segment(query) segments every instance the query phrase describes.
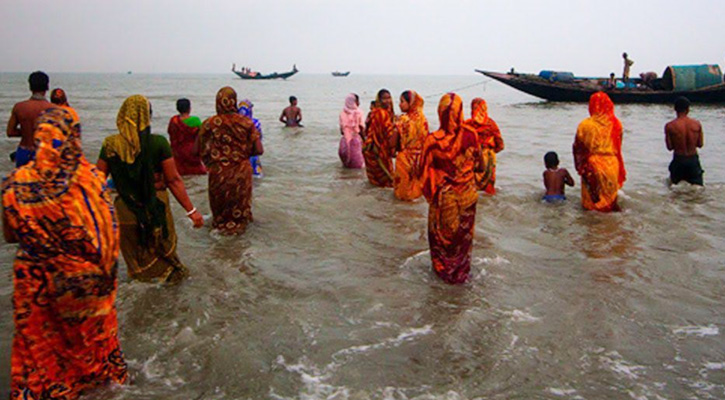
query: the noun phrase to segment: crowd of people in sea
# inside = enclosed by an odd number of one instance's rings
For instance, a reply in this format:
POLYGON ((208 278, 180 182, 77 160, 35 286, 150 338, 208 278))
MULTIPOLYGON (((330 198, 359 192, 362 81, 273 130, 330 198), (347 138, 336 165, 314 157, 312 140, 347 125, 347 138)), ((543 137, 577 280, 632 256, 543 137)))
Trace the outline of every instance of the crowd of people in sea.
MULTIPOLYGON (((216 115, 203 120, 191 114, 191 101, 181 98, 176 103, 178 113, 168 121, 168 138, 151 132, 152 106, 143 94, 126 97, 117 114, 118 133, 105 138, 96 164, 87 161, 81 145, 81 122, 62 89, 53 89, 48 103, 49 76, 39 71, 29 75, 31 99, 15 104, 6 130, 9 137, 21 137, 15 156, 16 167, 2 182, 2 221, 5 241, 19 243, 13 270, 14 333, 11 357, 11 399, 74 399, 87 389, 109 381, 121 384, 128 380, 127 367, 119 344, 115 301, 118 287, 117 257, 122 253, 130 279, 146 282, 179 283, 190 273, 177 254, 177 240, 168 192, 177 200, 197 229, 204 225, 203 218, 188 196, 181 176, 206 174, 213 229, 229 236, 243 234, 252 219, 252 176, 263 174, 260 156, 264 153, 261 123, 253 117, 253 102, 239 99, 233 87, 222 87, 216 95, 216 115), (114 183, 116 196, 113 200, 109 179, 114 183)), ((384 89, 379 91, 366 117, 360 107, 359 95, 348 94, 338 120, 341 135, 338 154, 344 168, 365 169, 368 181, 376 187, 391 188, 395 199, 412 202, 423 196, 429 204, 428 237, 433 270, 445 283, 460 284, 468 280, 479 192, 496 195, 496 155, 504 149, 503 137, 483 98, 472 99, 470 118, 464 119, 464 100, 454 92, 443 95, 438 104, 439 129, 431 131, 423 111, 424 97, 410 89, 399 95, 400 115, 396 115, 392 94, 384 89)), ((576 171, 580 176, 582 208, 602 212, 619 211, 618 192, 627 178, 622 153, 623 129, 610 99, 603 91, 591 95, 588 117, 578 125, 572 149, 576 171)), ((671 183, 704 184, 696 148, 703 147, 702 125, 688 116, 690 102, 682 97, 675 102, 676 118, 665 125, 666 147, 675 153, 670 168, 671 183)), ((560 166, 557 152, 544 154, 544 202, 565 202, 564 187, 576 184, 568 171, 560 166)), ((290 97, 290 104, 279 117, 286 126, 301 126, 302 114, 295 97, 290 97)))

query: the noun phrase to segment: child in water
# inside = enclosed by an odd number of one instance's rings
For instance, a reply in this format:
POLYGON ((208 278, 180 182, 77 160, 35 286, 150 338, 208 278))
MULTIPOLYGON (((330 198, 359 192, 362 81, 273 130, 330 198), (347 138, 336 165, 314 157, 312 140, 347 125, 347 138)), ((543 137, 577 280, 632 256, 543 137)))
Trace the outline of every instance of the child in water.
POLYGON ((543 178, 546 191, 545 195, 541 199, 549 203, 561 202, 566 200, 565 193, 565 185, 574 187, 574 180, 565 168, 559 168, 559 160, 556 152, 549 152, 545 154, 544 159, 545 165, 547 169, 543 173, 543 178))

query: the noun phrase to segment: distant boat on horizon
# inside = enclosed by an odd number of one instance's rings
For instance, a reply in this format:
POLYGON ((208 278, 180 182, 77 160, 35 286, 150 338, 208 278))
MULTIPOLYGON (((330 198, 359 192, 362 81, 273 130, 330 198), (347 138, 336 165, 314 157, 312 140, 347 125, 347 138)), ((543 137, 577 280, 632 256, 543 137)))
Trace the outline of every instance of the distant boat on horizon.
POLYGON ((252 71, 248 69, 244 70, 244 69, 237 70, 234 63, 232 67, 232 72, 238 76, 242 79, 247 80, 261 80, 282 79, 286 80, 288 78, 294 75, 300 71, 296 68, 296 64, 294 65, 292 70, 287 72, 280 73, 274 72, 270 74, 263 74, 256 71, 252 71))
POLYGON ((338 71, 334 71, 333 73, 332 71, 332 76, 335 77, 347 77, 350 73, 350 71, 342 72, 338 71))

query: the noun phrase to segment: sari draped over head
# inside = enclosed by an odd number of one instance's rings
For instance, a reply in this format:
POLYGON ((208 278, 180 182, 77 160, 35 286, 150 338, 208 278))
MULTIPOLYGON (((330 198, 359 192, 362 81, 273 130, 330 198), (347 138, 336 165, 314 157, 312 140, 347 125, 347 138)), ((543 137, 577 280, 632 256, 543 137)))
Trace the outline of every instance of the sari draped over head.
POLYGON ((608 96, 601 91, 591 96, 589 106, 590 117, 582 121, 578 127, 573 147, 575 166, 582 180, 582 204, 585 209, 607 212, 612 211, 620 211, 617 202, 617 194, 626 179, 626 173, 621 151, 623 130, 621 123, 614 114, 614 105, 608 96))
POLYGON ((357 98, 355 94, 351 93, 346 96, 344 107, 339 116, 339 123, 342 135, 339 146, 338 153, 344 167, 357 169, 366 167, 362 151, 362 139, 360 135, 361 127, 364 127, 363 112, 359 108, 357 102, 357 98))
POLYGON ((172 157, 172 151, 165 137, 150 133, 150 104, 144 96, 135 95, 126 99, 118 112, 117 119, 118 134, 108 137, 104 141, 100 158, 106 162, 117 190, 118 196, 114 202, 121 231, 121 250, 131 278, 142 281, 178 282, 188 275, 188 270, 181 262, 176 253, 177 238, 166 189, 156 190, 156 174, 162 174, 162 162, 172 157))
POLYGON ((34 161, 13 171, 2 183, 2 200, 5 221, 18 240, 19 246, 13 267, 14 287, 13 295, 15 332, 12 344, 10 399, 76 399, 83 390, 110 381, 121 383, 127 380, 127 372, 117 335, 117 318, 115 304, 117 289, 117 262, 119 247, 119 237, 109 193, 102 174, 82 154, 80 140, 71 114, 59 108, 52 108, 40 115, 36 123, 35 137, 39 145, 34 161))
POLYGON ((213 227, 225 234, 240 234, 245 232, 248 223, 252 221, 252 167, 249 160, 252 154, 254 143, 260 139, 260 134, 251 119, 237 113, 236 102, 236 92, 230 87, 224 87, 217 93, 216 104, 217 115, 204 120, 200 133, 200 149, 202 158, 208 169, 209 182, 208 189, 210 206, 213 214, 213 227))
MULTIPOLYGON (((250 118, 253 122, 255 127, 260 135, 260 140, 263 140, 263 133, 260 121, 256 118, 253 117, 253 110, 254 104, 249 99, 245 99, 240 101, 238 107, 238 113, 243 116, 250 118)), ((250 163, 252 167, 253 171, 253 175, 258 176, 262 176, 262 167, 261 163, 260 156, 256 155, 250 157, 250 163)))
POLYGON ((376 105, 368 116, 365 132, 365 140, 363 146, 363 153, 367 176, 371 184, 381 187, 393 187, 393 164, 392 151, 389 142, 395 128, 395 116, 393 111, 383 103, 378 94, 376 101, 376 105))
POLYGON ((472 102, 472 117, 464 122, 477 133, 478 142, 481 149, 481 160, 483 167, 483 172, 475 173, 475 179, 478 190, 482 190, 487 193, 492 195, 496 193, 495 187, 496 173, 496 154, 504 149, 504 143, 498 126, 493 119, 489 118, 487 104, 485 100, 481 98, 475 98, 472 102))
POLYGON ((422 182, 418 173, 419 161, 424 142, 429 132, 427 120, 423 112, 424 100, 416 91, 409 91, 410 95, 409 110, 400 117, 397 123, 397 127, 400 138, 400 150, 397 154, 396 159, 394 177, 394 194, 396 198, 406 201, 412 201, 422 196, 422 182))
POLYGON ((190 175, 201 175, 206 174, 206 169, 200 159, 196 143, 201 122, 199 118, 195 116, 191 116, 182 120, 179 115, 175 115, 169 121, 167 129, 175 163, 178 173, 183 176, 190 175))
POLYGON ((453 284, 465 282, 469 276, 476 207, 478 196, 474 179, 474 169, 480 169, 480 148, 477 142, 476 133, 463 123, 463 110, 461 98, 453 93, 448 93, 441 98, 438 109, 440 128, 426 137, 422 153, 423 193, 429 203, 428 233, 433 269, 445 282, 453 284))

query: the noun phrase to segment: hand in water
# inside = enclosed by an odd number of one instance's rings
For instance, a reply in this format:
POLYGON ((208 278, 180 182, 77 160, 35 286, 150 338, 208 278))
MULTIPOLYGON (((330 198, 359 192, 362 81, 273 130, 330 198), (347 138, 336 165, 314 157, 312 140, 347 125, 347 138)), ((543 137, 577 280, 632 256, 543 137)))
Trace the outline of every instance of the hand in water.
POLYGON ((189 217, 192 220, 194 228, 201 228, 204 224, 204 220, 202 216, 198 211, 194 211, 189 217))

